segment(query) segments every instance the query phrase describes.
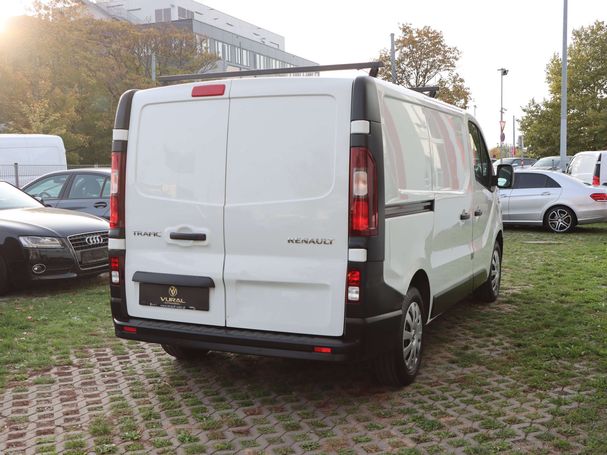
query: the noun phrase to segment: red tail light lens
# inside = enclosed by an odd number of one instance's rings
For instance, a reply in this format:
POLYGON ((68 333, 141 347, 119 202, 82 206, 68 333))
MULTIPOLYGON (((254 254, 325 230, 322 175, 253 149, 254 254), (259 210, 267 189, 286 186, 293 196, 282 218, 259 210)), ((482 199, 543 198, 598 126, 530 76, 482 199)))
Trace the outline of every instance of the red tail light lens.
POLYGON ((378 213, 377 208, 377 183, 376 168, 374 160, 369 150, 363 147, 352 147, 350 159, 350 235, 355 236, 371 236, 377 234, 378 213))
POLYGON ((594 193, 589 196, 594 200, 597 201, 607 202, 607 193, 594 193))
POLYGON ((110 197, 110 228, 124 228, 124 174, 126 161, 125 158, 125 154, 120 152, 112 152, 111 159, 111 174, 110 197))
POLYGON ((600 182, 599 177, 600 176, 594 175, 592 181, 592 185, 595 186, 600 186, 600 182))

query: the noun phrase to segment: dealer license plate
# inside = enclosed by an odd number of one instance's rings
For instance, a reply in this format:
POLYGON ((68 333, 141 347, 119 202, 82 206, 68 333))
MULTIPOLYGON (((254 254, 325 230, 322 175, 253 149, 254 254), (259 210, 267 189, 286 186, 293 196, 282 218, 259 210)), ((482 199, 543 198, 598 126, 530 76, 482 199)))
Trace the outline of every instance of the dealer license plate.
POLYGON ((184 309, 204 311, 209 311, 209 289, 207 288, 158 284, 140 283, 139 288, 139 305, 150 306, 179 309, 184 309))

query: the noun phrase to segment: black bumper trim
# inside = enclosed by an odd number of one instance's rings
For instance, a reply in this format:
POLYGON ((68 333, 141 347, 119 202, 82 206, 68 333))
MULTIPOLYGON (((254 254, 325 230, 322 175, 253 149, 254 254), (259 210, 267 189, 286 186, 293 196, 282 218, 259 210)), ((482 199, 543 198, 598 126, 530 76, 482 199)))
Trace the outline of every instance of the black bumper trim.
POLYGON ((282 333, 198 325, 182 323, 166 322, 132 318, 125 322, 114 319, 116 336, 127 339, 144 341, 163 344, 171 344, 188 347, 237 353, 291 358, 342 362, 353 358, 360 349, 360 340, 346 340, 340 337, 311 336, 282 333), (331 348, 332 353, 323 353, 313 352, 316 346, 331 348), (123 326, 136 327, 136 333, 124 331, 123 326))

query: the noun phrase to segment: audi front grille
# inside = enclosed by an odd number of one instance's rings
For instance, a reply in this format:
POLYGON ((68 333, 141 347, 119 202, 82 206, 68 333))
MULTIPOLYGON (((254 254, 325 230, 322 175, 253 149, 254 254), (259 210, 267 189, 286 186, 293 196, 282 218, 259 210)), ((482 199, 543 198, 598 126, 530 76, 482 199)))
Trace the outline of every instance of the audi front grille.
POLYGON ((68 240, 76 254, 80 268, 83 269, 89 269, 107 265, 108 231, 101 231, 99 232, 94 232, 69 236, 68 240))

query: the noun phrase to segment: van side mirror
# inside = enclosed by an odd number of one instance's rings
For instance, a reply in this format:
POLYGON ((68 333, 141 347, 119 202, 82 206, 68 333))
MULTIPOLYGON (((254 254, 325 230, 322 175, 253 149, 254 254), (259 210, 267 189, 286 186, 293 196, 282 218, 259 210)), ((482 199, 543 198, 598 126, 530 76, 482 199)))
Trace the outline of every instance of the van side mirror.
POLYGON ((504 189, 512 188, 514 181, 514 169, 512 165, 508 164, 501 164, 497 166, 497 175, 492 176, 492 186, 504 189))

